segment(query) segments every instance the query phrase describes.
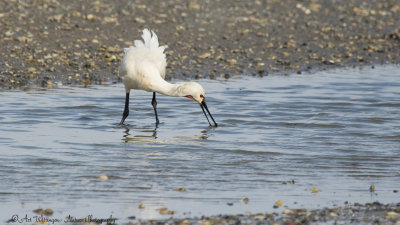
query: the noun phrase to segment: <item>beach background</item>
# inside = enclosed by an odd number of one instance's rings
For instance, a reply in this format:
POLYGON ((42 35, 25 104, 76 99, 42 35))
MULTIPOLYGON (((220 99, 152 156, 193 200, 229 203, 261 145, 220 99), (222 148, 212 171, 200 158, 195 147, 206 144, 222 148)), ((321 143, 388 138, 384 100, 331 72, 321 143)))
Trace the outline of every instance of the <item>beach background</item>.
POLYGON ((244 1, 217 0, 213 1, 206 0, 146 1, 142 0, 130 1, 76 1, 42 0, 22 1, 13 0, 0 2, 0 87, 7 88, 30 85, 49 85, 87 83, 100 83, 105 80, 118 80, 118 69, 123 53, 123 48, 133 45, 133 40, 140 39, 141 31, 145 28, 150 28, 158 34, 161 45, 167 46, 166 52, 168 65, 167 76, 171 78, 211 78, 253 74, 259 75, 297 73, 308 71, 317 71, 334 67, 353 67, 395 63, 400 62, 400 2, 396 0, 331 0, 327 1, 319 0, 297 1, 292 0, 244 1))

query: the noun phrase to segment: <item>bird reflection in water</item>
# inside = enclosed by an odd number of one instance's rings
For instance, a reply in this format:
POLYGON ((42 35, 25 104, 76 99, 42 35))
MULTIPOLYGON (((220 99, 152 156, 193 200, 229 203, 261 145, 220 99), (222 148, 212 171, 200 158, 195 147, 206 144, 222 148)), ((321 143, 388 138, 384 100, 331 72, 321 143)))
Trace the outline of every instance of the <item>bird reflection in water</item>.
POLYGON ((126 143, 134 141, 146 141, 155 142, 153 141, 157 139, 157 130, 158 126, 157 126, 153 129, 152 130, 144 129, 141 130, 141 133, 151 133, 151 135, 136 135, 133 137, 131 137, 130 130, 131 130, 129 126, 124 126, 125 129, 122 140, 126 143))
POLYGON ((125 130, 123 131, 122 141, 126 143, 133 142, 147 142, 165 144, 170 143, 168 144, 173 144, 180 141, 207 140, 210 136, 215 128, 216 127, 210 127, 210 126, 205 129, 201 131, 199 135, 189 136, 175 136, 172 140, 160 139, 159 139, 157 131, 158 127, 156 125, 154 129, 138 128, 133 128, 133 130, 131 126, 124 125, 125 130), (134 132, 139 134, 134 135, 132 134, 134 132))

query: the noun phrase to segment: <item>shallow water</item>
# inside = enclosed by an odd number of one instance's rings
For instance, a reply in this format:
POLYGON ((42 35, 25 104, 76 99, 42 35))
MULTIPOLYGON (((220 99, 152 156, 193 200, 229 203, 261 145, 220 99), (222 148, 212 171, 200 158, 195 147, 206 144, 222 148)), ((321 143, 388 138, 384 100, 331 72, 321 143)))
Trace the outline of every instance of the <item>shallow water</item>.
POLYGON ((126 122, 127 126, 118 125, 123 110, 124 92, 122 83, 84 88, 61 87, 57 89, 0 92, 0 180, 0 218, 3 222, 15 215, 33 217, 35 208, 50 208, 54 210, 53 218, 63 218, 68 215, 79 218, 91 215, 98 218, 118 217, 122 222, 131 216, 142 219, 164 218, 157 209, 164 207, 176 211, 175 217, 254 212, 272 212, 287 207, 296 208, 303 207, 308 208, 342 206, 345 201, 362 203, 374 201, 391 202, 400 200, 400 193, 393 191, 400 189, 400 68, 395 66, 384 66, 373 69, 336 70, 308 75, 253 77, 243 77, 226 80, 200 80, 206 90, 208 106, 219 126, 210 128, 198 104, 189 99, 158 96, 158 107, 161 124, 156 129, 150 93, 135 90, 131 96, 131 113, 126 122), (273 203, 282 199, 283 206, 274 210, 273 203), (373 184, 377 188, 372 194, 368 188, 373 184), (250 198, 247 204, 240 201, 244 197, 250 198), (108 180, 98 179, 103 174, 108 176, 108 180), (145 204, 145 209, 138 209, 138 204, 145 204), (311 188, 317 188, 320 192, 312 193, 311 188), (175 191, 183 186, 185 192, 175 191), (294 184, 286 183, 293 180, 294 184))

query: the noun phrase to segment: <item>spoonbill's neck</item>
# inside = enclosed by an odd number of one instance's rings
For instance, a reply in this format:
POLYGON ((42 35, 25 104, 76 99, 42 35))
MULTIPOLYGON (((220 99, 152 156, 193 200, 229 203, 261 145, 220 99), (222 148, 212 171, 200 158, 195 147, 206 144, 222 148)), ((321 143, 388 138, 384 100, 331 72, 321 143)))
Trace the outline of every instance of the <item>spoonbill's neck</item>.
POLYGON ((156 83, 158 84, 153 86, 153 91, 166 95, 174 97, 181 97, 186 95, 180 91, 180 87, 186 83, 175 83, 177 84, 170 83, 162 79, 156 83))

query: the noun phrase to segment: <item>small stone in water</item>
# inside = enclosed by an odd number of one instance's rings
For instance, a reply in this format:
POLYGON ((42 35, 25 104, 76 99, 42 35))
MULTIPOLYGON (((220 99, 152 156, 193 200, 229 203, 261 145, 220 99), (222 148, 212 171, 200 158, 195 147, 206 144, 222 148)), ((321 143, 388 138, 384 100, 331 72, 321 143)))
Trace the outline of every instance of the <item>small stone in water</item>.
POLYGON ((139 204, 138 208, 140 209, 144 209, 145 207, 146 206, 142 203, 143 204, 139 204))
POLYGON ((278 208, 282 206, 282 200, 279 200, 275 202, 273 206, 273 208, 278 208))
POLYGON ((318 193, 320 191, 316 188, 312 188, 311 192, 314 193, 318 193))
POLYGON ((176 213, 176 212, 172 210, 168 210, 167 208, 160 208, 159 211, 160 214, 163 215, 171 215, 176 213))
POLYGON ((250 199, 246 197, 240 200, 242 201, 242 202, 246 204, 248 204, 249 200, 250 199))
POLYGON ((40 214, 42 214, 40 213, 44 210, 40 208, 32 211, 35 213, 40 214))
POLYGON ((375 185, 371 185, 369 189, 371 191, 369 192, 374 192, 375 190, 375 185))
POLYGON ((97 177, 101 180, 108 180, 109 178, 107 175, 103 174, 97 177))
POLYGON ((40 208, 39 209, 33 210, 33 212, 39 214, 47 216, 52 216, 54 212, 53 211, 53 210, 48 208, 44 210, 40 208))
POLYGON ((53 215, 53 210, 48 208, 44 210, 43 213, 44 215, 49 216, 53 215))

